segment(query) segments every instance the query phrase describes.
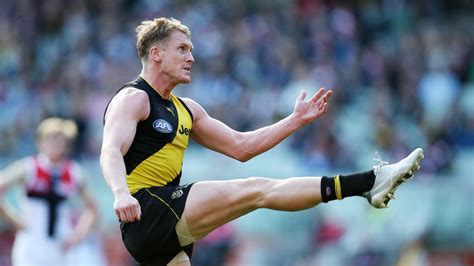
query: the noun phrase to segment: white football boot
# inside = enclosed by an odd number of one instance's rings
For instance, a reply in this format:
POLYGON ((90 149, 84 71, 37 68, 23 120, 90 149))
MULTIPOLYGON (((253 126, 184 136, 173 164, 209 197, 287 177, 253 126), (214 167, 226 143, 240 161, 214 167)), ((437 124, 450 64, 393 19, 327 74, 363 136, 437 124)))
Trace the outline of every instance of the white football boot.
POLYGON ((408 156, 397 163, 393 164, 388 164, 388 162, 382 161, 377 152, 378 159, 373 159, 381 162, 376 166, 374 166, 375 180, 374 185, 371 190, 363 194, 368 200, 371 205, 376 208, 387 208, 390 200, 395 198, 394 193, 398 186, 404 182, 409 178, 412 177, 414 172, 420 169, 420 162, 424 157, 423 151, 421 148, 417 148, 408 156))

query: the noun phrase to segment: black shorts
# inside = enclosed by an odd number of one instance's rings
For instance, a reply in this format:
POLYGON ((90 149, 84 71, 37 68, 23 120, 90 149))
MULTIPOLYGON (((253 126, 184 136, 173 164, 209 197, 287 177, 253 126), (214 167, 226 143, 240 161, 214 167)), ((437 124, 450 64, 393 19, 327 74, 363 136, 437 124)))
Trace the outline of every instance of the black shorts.
POLYGON ((182 247, 180 246, 176 232, 175 227, 184 210, 186 200, 192 184, 173 186, 161 187, 153 187, 140 190, 132 195, 140 202, 142 214, 140 221, 120 224, 123 242, 130 253, 140 265, 165 265, 181 251, 185 251, 190 259, 192 254, 192 244, 182 247))

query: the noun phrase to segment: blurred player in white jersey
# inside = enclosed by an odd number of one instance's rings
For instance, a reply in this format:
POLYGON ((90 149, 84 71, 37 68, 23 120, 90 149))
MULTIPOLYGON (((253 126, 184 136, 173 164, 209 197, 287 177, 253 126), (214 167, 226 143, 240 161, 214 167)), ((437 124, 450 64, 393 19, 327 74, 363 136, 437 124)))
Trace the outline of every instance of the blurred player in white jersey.
POLYGON ((79 165, 68 158, 69 148, 77 133, 77 125, 72 121, 59 118, 48 118, 39 125, 37 133, 38 154, 21 159, 9 165, 4 169, 0 171, 0 216, 7 224, 15 229, 16 233, 15 241, 13 246, 12 259, 14 265, 66 265, 69 251, 83 240, 92 227, 97 217, 96 207, 93 200, 86 192, 79 165), (19 210, 16 210, 10 206, 5 198, 5 191, 16 185, 20 185, 25 197, 20 201, 19 210), (76 223, 74 223, 74 209, 71 204, 73 196, 79 196, 85 207, 76 223))

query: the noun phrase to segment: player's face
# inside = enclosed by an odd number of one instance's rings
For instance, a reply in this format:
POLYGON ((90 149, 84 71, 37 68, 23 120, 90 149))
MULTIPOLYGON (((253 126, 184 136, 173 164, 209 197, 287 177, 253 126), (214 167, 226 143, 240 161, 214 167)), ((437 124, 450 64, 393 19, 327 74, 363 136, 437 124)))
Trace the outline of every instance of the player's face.
POLYGON ((69 145, 69 141, 66 136, 61 133, 51 133, 39 139, 38 145, 39 151, 47 156, 51 161, 56 162, 62 160, 66 156, 68 149, 69 145))
POLYGON ((167 41, 162 44, 163 52, 161 59, 162 59, 161 66, 161 72, 168 75, 169 77, 175 84, 188 83, 191 81, 191 68, 194 61, 193 57, 192 52, 193 45, 189 38, 183 33, 179 31, 173 31, 170 35, 167 41))

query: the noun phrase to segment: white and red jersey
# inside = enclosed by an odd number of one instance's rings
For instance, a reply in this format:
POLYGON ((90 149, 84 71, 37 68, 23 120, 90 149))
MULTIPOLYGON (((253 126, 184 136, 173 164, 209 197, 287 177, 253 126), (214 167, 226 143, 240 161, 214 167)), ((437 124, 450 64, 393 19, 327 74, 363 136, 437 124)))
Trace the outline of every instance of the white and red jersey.
POLYGON ((30 157, 33 166, 25 181, 26 188, 27 192, 39 193, 40 194, 48 193, 52 188, 53 174, 59 174, 59 193, 66 197, 74 193, 77 188, 77 186, 81 181, 78 164, 70 160, 63 161, 60 164, 53 167, 47 157, 40 155, 34 157, 30 157))
POLYGON ((73 228, 73 209, 70 203, 70 198, 77 193, 82 181, 79 165, 72 161, 66 160, 58 164, 54 164, 45 156, 41 154, 34 157, 28 157, 15 163, 17 173, 24 173, 25 189, 25 197, 20 203, 20 216, 22 217, 25 228, 17 233, 13 249, 13 261, 14 265, 63 265, 66 260, 65 254, 60 247, 61 241, 68 237, 73 228))

